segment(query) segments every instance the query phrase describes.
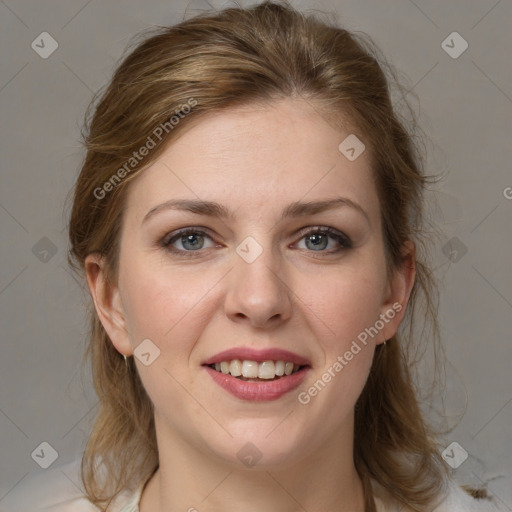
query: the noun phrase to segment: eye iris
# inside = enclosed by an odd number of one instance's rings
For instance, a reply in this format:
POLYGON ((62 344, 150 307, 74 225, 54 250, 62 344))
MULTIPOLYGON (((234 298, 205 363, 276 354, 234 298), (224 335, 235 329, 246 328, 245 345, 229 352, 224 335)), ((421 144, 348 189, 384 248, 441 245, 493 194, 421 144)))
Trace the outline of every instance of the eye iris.
POLYGON ((186 243, 190 243, 192 244, 191 248, 190 246, 187 248, 197 249, 198 247, 201 248, 203 244, 203 239, 199 244, 196 240, 204 238, 200 235, 194 234, 188 234, 190 235, 185 235, 181 237, 181 240, 184 247, 187 247, 186 243))
POLYGON ((324 242, 321 248, 321 249, 325 249, 326 246, 327 238, 325 235, 316 233, 318 234, 313 234, 309 235, 306 239, 306 245, 308 241, 313 241, 314 246, 316 251, 319 247, 319 245, 323 242, 324 242))

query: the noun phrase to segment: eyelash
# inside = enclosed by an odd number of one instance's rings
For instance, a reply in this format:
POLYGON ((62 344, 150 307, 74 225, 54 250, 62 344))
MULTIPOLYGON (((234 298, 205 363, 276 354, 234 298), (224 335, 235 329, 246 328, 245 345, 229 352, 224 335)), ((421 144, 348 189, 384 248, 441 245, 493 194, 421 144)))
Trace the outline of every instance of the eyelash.
MULTIPOLYGON (((181 238, 188 235, 198 235, 205 236, 211 239, 213 238, 207 233, 199 228, 189 227, 167 235, 162 239, 160 243, 164 249, 171 253, 181 256, 190 257, 199 257, 201 254, 193 255, 193 253, 199 253, 203 250, 201 249, 189 251, 173 248, 172 244, 181 238)), ((325 254, 335 254, 344 250, 350 249, 352 246, 352 242, 348 236, 329 227, 317 226, 303 233, 299 240, 299 241, 314 234, 325 235, 337 241, 342 246, 335 250, 326 251, 322 250, 316 251, 305 249, 307 251, 313 253, 317 252, 325 254)))

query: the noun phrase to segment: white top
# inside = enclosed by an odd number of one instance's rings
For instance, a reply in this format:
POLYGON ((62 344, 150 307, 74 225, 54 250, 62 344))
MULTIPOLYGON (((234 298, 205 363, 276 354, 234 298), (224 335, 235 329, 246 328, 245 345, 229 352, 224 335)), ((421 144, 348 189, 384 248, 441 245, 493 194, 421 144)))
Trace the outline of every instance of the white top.
MULTIPOLYGON (((91 503, 84 495, 82 488, 80 476, 80 459, 70 463, 45 470, 33 476, 28 476, 11 489, 6 488, 4 483, 0 488, 0 512, 98 512, 98 508, 91 503)), ((451 482, 447 499, 432 512, 499 512, 505 510, 485 499, 475 500, 455 483, 451 482)), ((139 501, 145 481, 133 492, 120 494, 111 508, 112 512, 139 512, 139 501)), ((379 486, 374 484, 377 512, 407 512, 379 490, 379 486)))

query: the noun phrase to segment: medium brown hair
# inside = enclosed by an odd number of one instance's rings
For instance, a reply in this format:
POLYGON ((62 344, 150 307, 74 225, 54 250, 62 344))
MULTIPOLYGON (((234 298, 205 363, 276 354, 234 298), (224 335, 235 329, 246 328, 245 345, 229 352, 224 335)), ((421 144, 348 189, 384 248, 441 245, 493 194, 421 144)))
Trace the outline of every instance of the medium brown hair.
MULTIPOLYGON (((306 16, 284 3, 265 2, 249 9, 231 8, 215 13, 206 13, 151 33, 124 58, 102 96, 91 105, 93 115, 87 119, 84 140, 87 153, 76 185, 69 229, 71 243, 70 262, 81 272, 87 255, 97 252, 105 257, 111 281, 116 282, 120 232, 125 199, 130 182, 154 161, 184 128, 208 113, 256 102, 269 102, 284 98, 303 98, 331 122, 349 122, 371 155, 371 165, 379 196, 385 252, 389 273, 403 264, 402 251, 406 240, 416 244, 416 278, 400 333, 376 348, 370 375, 355 408, 354 463, 364 483, 373 478, 399 501, 417 511, 430 510, 444 489, 446 469, 432 435, 422 415, 411 372, 420 344, 438 345, 437 293, 422 244, 424 232, 422 195, 430 179, 423 173, 421 149, 415 137, 416 124, 403 94, 399 100, 408 120, 393 107, 391 84, 398 84, 393 70, 367 35, 352 33, 312 15, 306 16), (139 162, 132 162, 133 153, 148 145, 149 136, 156 146, 139 162), (156 127, 167 126, 160 140, 155 135, 156 127), (174 115, 180 120, 171 126, 169 121, 174 115), (195 105, 186 113, 184 105, 195 105), (418 319, 424 327, 418 330, 418 319)), ((89 500, 106 510, 111 499, 125 489, 133 488, 149 477, 159 465, 152 406, 131 357, 126 364, 109 339, 91 303, 91 334, 88 352, 91 356, 94 385, 100 399, 100 408, 82 460, 82 477, 89 500), (100 478, 97 472, 100 461, 106 473, 100 478)))

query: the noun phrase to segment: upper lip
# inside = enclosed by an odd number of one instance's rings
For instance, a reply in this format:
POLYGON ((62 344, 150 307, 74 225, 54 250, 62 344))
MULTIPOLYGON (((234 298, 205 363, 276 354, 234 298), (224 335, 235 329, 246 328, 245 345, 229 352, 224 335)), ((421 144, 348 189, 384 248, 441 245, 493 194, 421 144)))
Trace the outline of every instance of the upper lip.
POLYGON ((273 348, 261 350, 248 347, 235 347, 223 351, 209 358, 202 363, 204 365, 209 365, 226 361, 231 361, 237 359, 242 361, 247 360, 259 362, 268 361, 279 361, 292 362, 301 366, 310 366, 311 364, 306 358, 294 353, 283 349, 273 348))

